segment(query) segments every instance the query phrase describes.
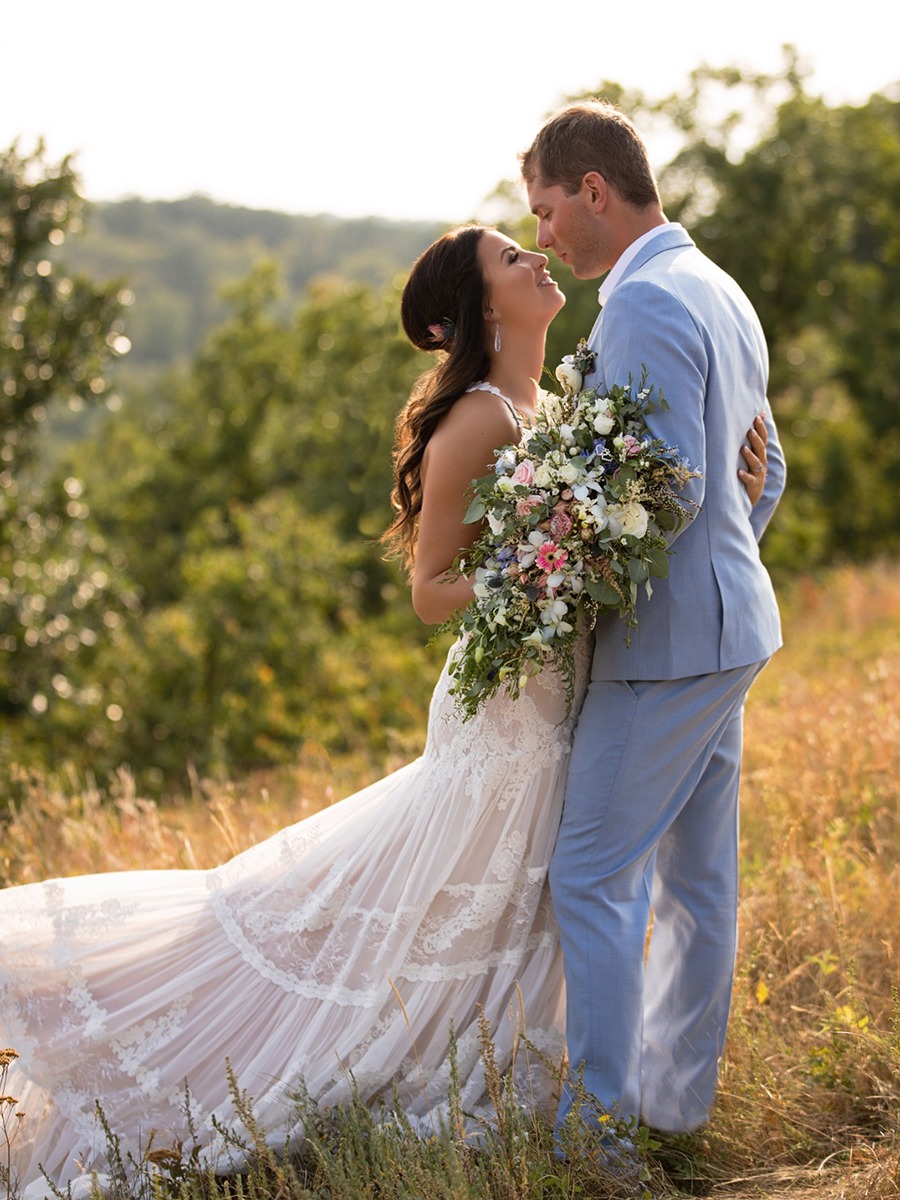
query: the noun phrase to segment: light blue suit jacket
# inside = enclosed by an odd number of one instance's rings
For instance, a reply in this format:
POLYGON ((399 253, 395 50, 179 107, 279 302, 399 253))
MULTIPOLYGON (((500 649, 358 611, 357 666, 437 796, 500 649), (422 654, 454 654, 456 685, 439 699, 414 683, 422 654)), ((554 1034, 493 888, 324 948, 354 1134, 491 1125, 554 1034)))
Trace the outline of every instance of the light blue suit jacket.
POLYGON ((673 538, 667 580, 652 580, 653 596, 648 600, 641 587, 637 608, 638 626, 626 647, 621 620, 606 614, 597 623, 593 679, 671 679, 719 671, 766 660, 781 644, 779 613, 771 582, 759 556, 758 543, 784 489, 785 463, 767 398, 768 358, 763 332, 753 307, 735 282, 698 250, 683 228, 673 223, 641 248, 612 292, 591 333, 590 345, 597 353, 594 371, 584 386, 638 383, 645 364, 649 381, 662 390, 670 409, 656 411, 647 419, 652 431, 676 447, 703 476, 689 484, 683 495, 701 506, 695 518, 673 538), (764 412, 768 430, 768 469, 763 497, 753 508, 737 473, 743 462, 739 451, 756 415, 764 412))

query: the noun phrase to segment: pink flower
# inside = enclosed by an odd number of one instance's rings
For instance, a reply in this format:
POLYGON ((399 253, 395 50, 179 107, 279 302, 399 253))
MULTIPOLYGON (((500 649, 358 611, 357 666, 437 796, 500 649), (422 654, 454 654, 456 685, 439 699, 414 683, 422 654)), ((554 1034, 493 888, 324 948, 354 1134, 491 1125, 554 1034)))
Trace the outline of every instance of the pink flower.
POLYGON ((641 443, 636 438, 631 435, 625 435, 622 440, 623 444, 623 448, 627 457, 633 457, 637 456, 641 453, 642 449, 641 443))
POLYGON ((539 548, 535 560, 536 565, 547 574, 551 574, 558 570, 566 561, 568 557, 567 550, 560 548, 554 541, 547 541, 539 548))
POLYGON ((561 539, 571 532, 573 525, 573 521, 566 510, 564 505, 557 505, 554 509, 550 522, 550 531, 553 537, 557 539, 561 539))
POLYGON ((526 516, 534 509, 541 505, 543 501, 541 496, 532 494, 526 497, 520 498, 516 503, 516 512, 518 516, 526 516))
POLYGON ((517 465, 512 477, 515 483, 530 487, 534 481, 534 467, 532 462, 528 460, 524 460, 517 465))
POLYGON ((430 336, 428 340, 437 345, 442 345, 450 340, 454 336, 455 330, 455 324, 448 318, 444 318, 441 322, 428 325, 427 330, 430 336))

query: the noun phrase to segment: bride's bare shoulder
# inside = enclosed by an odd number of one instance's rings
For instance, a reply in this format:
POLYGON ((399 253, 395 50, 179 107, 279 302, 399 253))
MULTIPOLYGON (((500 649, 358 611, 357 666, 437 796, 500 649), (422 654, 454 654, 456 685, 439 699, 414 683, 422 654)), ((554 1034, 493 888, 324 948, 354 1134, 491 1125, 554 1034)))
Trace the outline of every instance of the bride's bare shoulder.
POLYGON ((432 441, 465 441, 488 442, 495 447, 518 436, 518 427, 506 403, 499 397, 483 391, 475 391, 462 394, 442 418, 432 436, 432 441))

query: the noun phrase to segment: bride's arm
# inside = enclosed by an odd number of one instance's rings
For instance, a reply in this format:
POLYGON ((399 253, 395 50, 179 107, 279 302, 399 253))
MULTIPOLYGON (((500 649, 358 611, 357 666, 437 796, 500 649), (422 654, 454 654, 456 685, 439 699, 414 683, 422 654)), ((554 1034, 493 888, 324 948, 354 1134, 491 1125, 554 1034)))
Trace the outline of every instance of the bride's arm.
POLYGON ((467 578, 454 576, 450 569, 459 552, 473 543, 481 531, 481 524, 464 524, 463 519, 469 502, 471 481, 493 470, 496 449, 519 438, 519 430, 504 403, 490 394, 479 392, 463 395, 443 419, 428 443, 422 465, 422 507, 419 516, 415 563, 412 578, 412 601, 415 612, 424 623, 440 623, 467 604, 472 596, 472 585, 467 578))

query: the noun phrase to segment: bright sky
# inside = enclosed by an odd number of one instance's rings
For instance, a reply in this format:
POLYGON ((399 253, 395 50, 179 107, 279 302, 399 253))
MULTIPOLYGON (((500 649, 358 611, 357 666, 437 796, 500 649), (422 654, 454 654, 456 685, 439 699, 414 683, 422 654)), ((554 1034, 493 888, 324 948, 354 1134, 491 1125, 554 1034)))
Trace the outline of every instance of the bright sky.
POLYGON ((883 0, 855 0, 849 5, 827 5, 818 0, 760 0, 737 6, 718 0, 636 0, 614 4, 591 0, 383 0, 378 5, 355 0, 42 0, 5 5, 0 149, 18 139, 22 151, 43 135, 52 160, 74 151, 85 194, 92 199, 116 199, 126 195, 170 199, 200 192, 220 201, 289 212, 459 221, 469 218, 501 179, 517 177, 517 154, 565 96, 611 79, 659 97, 685 85, 690 71, 701 64, 778 71, 783 43, 794 44, 813 71, 810 87, 832 103, 862 102, 900 80, 900 19, 883 0))

